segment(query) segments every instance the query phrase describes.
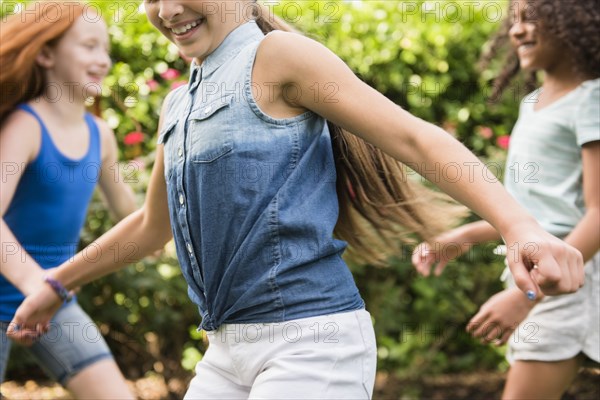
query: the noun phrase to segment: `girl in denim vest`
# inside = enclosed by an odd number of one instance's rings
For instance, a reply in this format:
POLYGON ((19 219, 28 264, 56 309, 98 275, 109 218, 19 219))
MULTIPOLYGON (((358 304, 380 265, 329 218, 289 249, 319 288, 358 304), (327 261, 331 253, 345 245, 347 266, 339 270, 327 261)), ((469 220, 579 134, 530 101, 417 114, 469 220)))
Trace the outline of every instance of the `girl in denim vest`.
MULTIPOLYGON (((26 295, 34 292, 41 286, 59 285, 48 277, 44 278, 46 271, 68 260, 75 252, 94 189, 99 184, 111 210, 120 219, 134 211, 136 207, 133 192, 122 180, 115 180, 111 169, 117 161, 117 147, 113 132, 104 121, 86 112, 86 97, 100 95, 100 86, 111 65, 108 49, 107 25, 95 14, 84 12, 84 3, 31 2, 18 13, 3 19, 0 28, 2 39, 0 46, 0 124, 0 161, 2 165, 2 190, 0 195, 2 256, 0 282, 0 382, 3 378, 12 344, 6 335, 11 319, 26 295)), ((48 375, 66 387, 78 398, 133 398, 111 352, 94 323, 66 290, 62 296, 69 299, 52 320, 50 332, 40 338, 25 340, 29 352, 48 375)))
MULTIPOLYGON (((175 90, 165 100, 161 117, 157 158, 144 207, 97 241, 96 247, 137 245, 136 260, 174 239, 191 300, 198 306, 210 344, 190 385, 186 398, 371 398, 375 378, 376 350, 372 322, 341 255, 347 244, 367 260, 377 262, 407 230, 429 239, 446 224, 427 224, 432 197, 422 189, 409 187, 398 160, 430 170, 450 162, 472 163, 480 168, 472 181, 466 174, 454 182, 435 182, 440 188, 475 210, 500 230, 507 241, 520 248, 519 259, 510 264, 521 289, 532 294, 573 292, 583 283, 581 254, 547 233, 498 184, 481 180, 484 165, 444 131, 407 113, 358 79, 343 62, 323 46, 299 34, 289 32, 263 8, 251 1, 144 1, 149 20, 188 57, 194 58, 189 85, 175 90), (537 243, 540 251, 529 255, 524 243, 537 243)), ((126 263, 108 256, 89 264, 81 255, 55 271, 52 276, 68 289, 120 268, 126 263)), ((30 297, 15 318, 17 338, 32 334, 37 325, 42 330, 58 298, 51 287, 44 287, 30 297)))
MULTIPOLYGON (((506 188, 539 222, 543 228, 581 251, 585 261, 585 286, 578 292, 563 296, 539 296, 533 303, 517 288, 510 274, 506 274, 508 288, 490 298, 472 319, 467 328, 477 338, 497 345, 508 344, 507 357, 511 365, 503 395, 505 399, 526 398, 560 399, 575 377, 584 360, 600 361, 600 219, 600 24, 600 11, 593 2, 582 1, 541 0, 513 2, 506 30, 498 35, 491 55, 495 55, 502 40, 510 38, 513 49, 506 67, 497 80, 497 91, 501 92, 521 68, 527 72, 544 71, 543 87, 527 95, 521 103, 519 118, 512 132, 505 177, 506 188)), ((428 275, 432 266, 437 263, 435 274, 441 273, 447 262, 477 243, 501 239, 501 233, 486 221, 480 221, 452 230, 419 247, 427 253, 415 252, 413 262, 419 271, 428 275), (451 243, 460 245, 446 247, 460 250, 455 253, 434 251, 451 243)), ((508 247, 507 259, 512 258, 512 249, 508 247)))

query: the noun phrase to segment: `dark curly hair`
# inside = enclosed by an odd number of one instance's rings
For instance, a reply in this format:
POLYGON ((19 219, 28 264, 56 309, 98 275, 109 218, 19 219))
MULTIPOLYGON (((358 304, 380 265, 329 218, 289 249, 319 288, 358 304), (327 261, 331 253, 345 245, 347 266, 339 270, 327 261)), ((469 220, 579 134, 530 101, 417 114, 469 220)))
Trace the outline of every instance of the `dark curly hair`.
MULTIPOLYGON (((574 73, 580 76, 588 78, 598 78, 600 74, 600 0, 528 0, 526 12, 536 20, 542 28, 544 32, 549 34, 568 48, 570 52, 570 56, 574 57, 574 73)), ((502 25, 489 44, 489 48, 481 57, 480 64, 482 69, 487 68, 492 61, 500 57, 504 56, 504 66, 494 82, 494 88, 491 99, 497 99, 521 70, 516 52, 510 44, 509 31, 512 25, 511 11, 512 13, 512 1, 509 5, 510 10, 502 25)), ((525 75, 525 86, 529 92, 537 86, 536 73, 530 72, 525 75)))

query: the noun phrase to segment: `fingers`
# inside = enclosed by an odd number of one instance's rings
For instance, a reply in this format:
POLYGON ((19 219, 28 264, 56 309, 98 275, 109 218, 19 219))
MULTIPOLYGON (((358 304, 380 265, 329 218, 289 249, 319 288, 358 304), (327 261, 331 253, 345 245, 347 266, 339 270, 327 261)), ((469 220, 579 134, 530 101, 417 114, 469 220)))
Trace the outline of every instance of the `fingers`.
POLYGON ((537 279, 541 279, 538 274, 535 280, 525 265, 521 260, 509 260, 509 267, 513 276, 515 283, 520 290, 525 293, 528 299, 532 301, 538 297, 540 289, 537 279))
POLYGON ((9 325, 7 331, 7 336, 12 339, 18 342, 26 345, 30 345, 37 340, 50 329, 50 321, 49 317, 40 317, 35 313, 26 299, 21 305, 9 325))
POLYGON ((20 325, 16 323, 11 322, 8 327, 7 332, 7 336, 12 340, 25 346, 30 346, 38 340, 43 334, 40 329, 36 326, 36 329, 24 328, 20 325))
POLYGON ((532 275, 540 288, 545 294, 552 295, 556 295, 575 292, 583 285, 585 277, 583 266, 583 257, 579 251, 565 243, 557 240, 556 242, 546 243, 542 252, 538 260, 531 258, 537 266, 537 271, 532 270, 532 275))
POLYGON ((424 276, 429 276, 434 259, 433 255, 427 243, 423 242, 417 246, 413 252, 412 257, 412 262, 418 272, 419 273, 424 276))
POLYGON ((583 258, 581 253, 574 253, 569 258, 569 269, 571 274, 573 278, 574 289, 575 291, 584 286, 585 279, 585 267, 583 262, 583 258))
POLYGON ((465 330, 473 337, 480 340, 483 344, 488 344, 492 343, 498 346, 506 344, 516 327, 511 326, 504 326, 499 322, 495 321, 487 312, 480 312, 470 320, 465 330))
POLYGON ((445 268, 448 262, 447 260, 443 259, 437 264, 437 265, 434 272, 435 276, 440 276, 443 271, 445 268))
POLYGON ((498 339, 494 341, 494 345, 500 346, 506 344, 510 338, 516 328, 512 327, 510 328, 504 329, 502 336, 498 339))
POLYGON ((418 273, 426 277, 430 276, 433 270, 434 276, 440 276, 448 263, 449 260, 438 252, 432 249, 427 243, 423 242, 416 247, 412 255, 412 262, 418 273))

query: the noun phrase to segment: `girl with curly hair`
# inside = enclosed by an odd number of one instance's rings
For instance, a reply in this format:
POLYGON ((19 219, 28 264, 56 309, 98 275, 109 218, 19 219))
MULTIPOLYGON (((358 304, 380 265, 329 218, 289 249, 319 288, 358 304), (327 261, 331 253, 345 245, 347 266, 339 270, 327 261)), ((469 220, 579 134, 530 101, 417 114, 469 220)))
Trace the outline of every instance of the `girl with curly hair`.
MULTIPOLYGON (((539 297, 532 303, 516 288, 510 274, 505 273, 509 287, 488 300, 466 326, 473 336, 498 345, 508 343, 507 357, 511 364, 503 395, 505 399, 528 398, 559 399, 572 382, 584 360, 589 359, 600 363, 600 252, 600 37, 600 8, 597 1, 581 0, 522 0, 511 3, 511 16, 504 28, 493 40, 491 50, 483 61, 488 62, 510 42, 513 48, 508 51, 505 67, 497 79, 495 95, 500 94, 522 69, 528 73, 527 82, 532 82, 539 70, 544 72, 543 85, 522 100, 518 120, 512 132, 507 162, 505 184, 508 191, 533 215, 544 228, 580 250, 586 262, 584 287, 575 294, 539 297)), ((436 262, 435 273, 440 274, 447 262, 468 250, 473 244, 500 239, 500 233, 484 221, 469 224, 440 235, 432 242, 423 244, 414 252, 413 261, 419 272, 428 275, 436 262), (440 248, 455 248, 457 253, 435 251, 440 248)), ((509 247, 507 258, 513 256, 509 247)))

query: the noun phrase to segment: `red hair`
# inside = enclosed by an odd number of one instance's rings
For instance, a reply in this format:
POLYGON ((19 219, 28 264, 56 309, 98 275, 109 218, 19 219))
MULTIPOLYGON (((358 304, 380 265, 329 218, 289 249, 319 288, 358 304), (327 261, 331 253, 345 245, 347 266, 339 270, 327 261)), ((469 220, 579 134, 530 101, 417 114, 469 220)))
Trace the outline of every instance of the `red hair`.
POLYGON ((82 16, 86 6, 81 2, 71 1, 63 3, 59 2, 36 1, 27 4, 21 12, 12 15, 0 22, 0 30, 2 38, 0 42, 0 123, 19 104, 43 95, 46 84, 43 68, 36 63, 36 57, 45 45, 53 45, 57 43, 65 32, 82 16))

